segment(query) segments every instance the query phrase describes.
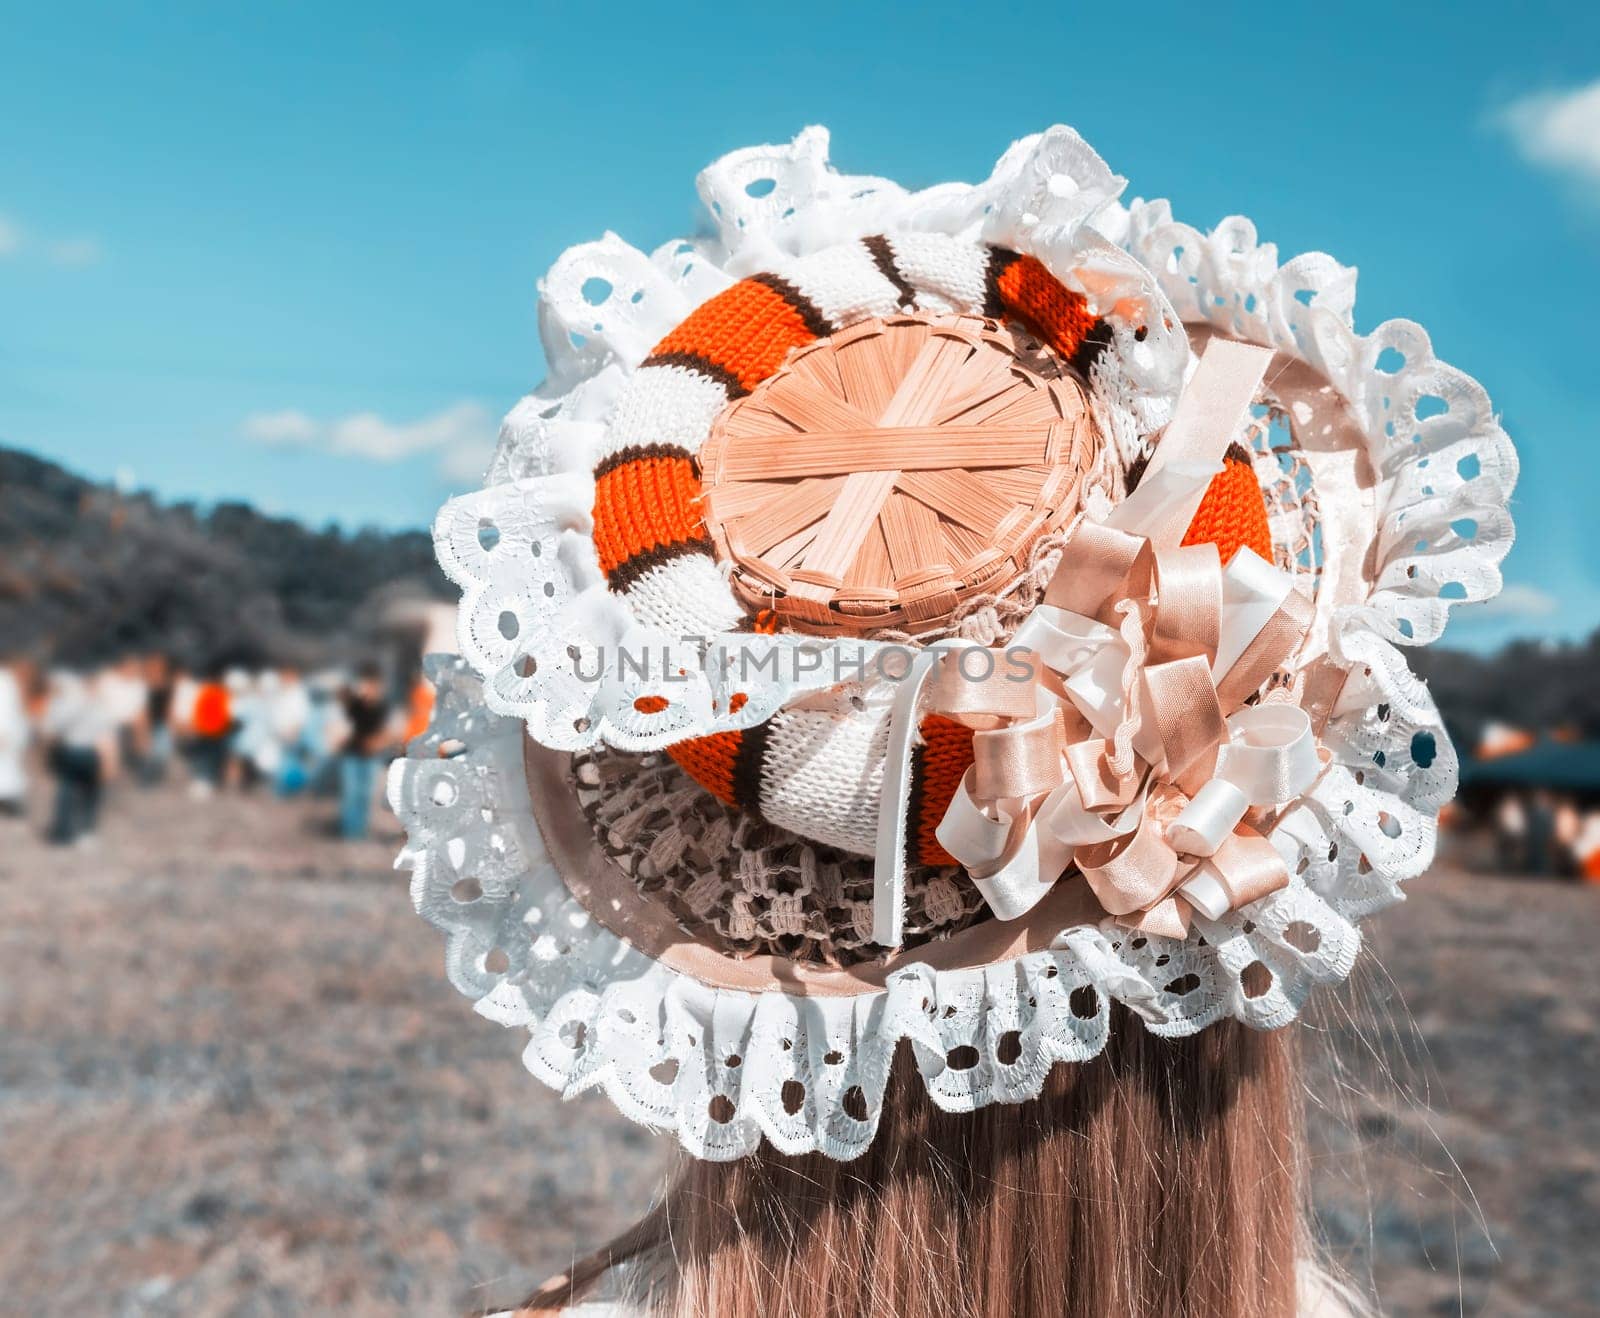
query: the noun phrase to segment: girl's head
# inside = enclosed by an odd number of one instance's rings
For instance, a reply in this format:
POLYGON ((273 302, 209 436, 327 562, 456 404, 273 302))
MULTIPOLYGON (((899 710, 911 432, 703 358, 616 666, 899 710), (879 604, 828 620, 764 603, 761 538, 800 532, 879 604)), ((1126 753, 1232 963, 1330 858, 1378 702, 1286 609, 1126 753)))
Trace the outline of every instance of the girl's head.
POLYGON ((1175 222, 1165 201, 1120 203, 1124 183, 1072 129, 1056 127, 1012 145, 985 182, 915 191, 832 169, 824 130, 718 160, 697 181, 709 209, 703 236, 644 255, 613 235, 563 254, 540 287, 552 381, 510 415, 485 489, 450 502, 434 524, 439 561, 462 590, 461 659, 439 666, 435 720, 390 778, 419 911, 449 934, 449 973, 489 1018, 528 1027, 527 1066, 563 1093, 601 1088, 632 1118, 673 1133, 695 1159, 654 1214, 616 1245, 681 1313, 1262 1314, 1289 1312, 1304 1238, 1289 1026, 1315 988, 1347 977, 1361 945, 1356 925, 1426 865, 1455 766, 1438 712, 1396 648, 1436 638, 1452 603, 1494 593, 1517 461, 1485 395, 1406 321, 1355 332, 1353 271, 1318 253, 1286 262, 1238 216, 1210 235, 1175 222))

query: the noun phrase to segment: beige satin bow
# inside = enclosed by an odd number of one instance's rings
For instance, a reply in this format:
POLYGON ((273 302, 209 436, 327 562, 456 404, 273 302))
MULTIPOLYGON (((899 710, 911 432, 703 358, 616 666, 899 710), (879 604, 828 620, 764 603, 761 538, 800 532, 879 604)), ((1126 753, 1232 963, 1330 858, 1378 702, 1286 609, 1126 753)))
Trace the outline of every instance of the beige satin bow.
MULTIPOLYGON (((1322 770, 1310 719, 1293 704, 1245 704, 1301 643, 1312 608, 1287 575, 1241 548, 1224 568, 1214 545, 1178 546, 1230 437, 1252 399, 1270 353, 1218 340, 1210 348, 1140 487, 1102 524, 1083 522, 1069 541, 1043 601, 981 682, 949 644, 923 651, 891 718, 886 815, 905 786, 897 761, 924 706, 975 727, 974 758, 936 833, 942 845, 964 866, 999 919, 1018 918, 1070 868, 1076 866, 1108 913, 1147 931, 1182 937, 1194 906, 1213 918, 1286 885, 1288 873, 1272 844, 1244 822, 1250 809, 1275 805, 1301 794, 1322 770), (1018 677, 1018 647, 1032 656, 1031 673, 1018 677)), ((874 931, 880 942, 898 942, 905 825, 880 827, 874 931)))

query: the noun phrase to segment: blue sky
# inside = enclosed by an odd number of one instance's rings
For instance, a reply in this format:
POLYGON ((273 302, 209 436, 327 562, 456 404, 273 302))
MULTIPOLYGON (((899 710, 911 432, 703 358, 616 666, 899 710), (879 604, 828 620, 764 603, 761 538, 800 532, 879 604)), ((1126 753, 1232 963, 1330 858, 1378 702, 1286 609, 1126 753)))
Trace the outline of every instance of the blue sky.
POLYGON ((983 175, 1010 140, 1053 122, 1074 123, 1141 196, 1170 196, 1180 217, 1203 226, 1242 211, 1286 254, 1320 248, 1361 269, 1358 327, 1403 314, 1424 323, 1441 355, 1485 381, 1525 461, 1507 603, 1458 615, 1450 640, 1483 647, 1512 634, 1582 635, 1600 623, 1595 541, 1600 384, 1588 316, 1600 314, 1600 19, 1595 6, 1170 6, 751 6, 734 9, 614 5, 22 5, 0 2, 0 440, 170 497, 241 498, 318 523, 422 525, 491 441, 497 417, 540 378, 534 282, 563 247, 612 229, 644 249, 694 227, 693 173, 723 151, 828 123, 838 165, 915 185, 983 175), (252 419, 289 413, 303 443, 264 444, 252 419), (393 461, 360 452, 410 451, 393 461))

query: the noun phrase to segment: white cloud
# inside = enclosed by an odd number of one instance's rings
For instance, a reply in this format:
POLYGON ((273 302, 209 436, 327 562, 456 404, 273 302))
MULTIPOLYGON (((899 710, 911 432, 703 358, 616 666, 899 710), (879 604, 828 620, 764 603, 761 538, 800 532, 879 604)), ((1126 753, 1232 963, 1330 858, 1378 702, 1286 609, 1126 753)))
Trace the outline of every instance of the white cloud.
POLYGON ((253 414, 245 419, 241 428, 246 438, 270 446, 308 446, 316 443, 323 431, 317 422, 303 412, 291 410, 253 414))
POLYGON ((1494 114, 1494 123, 1509 136, 1525 159, 1536 165, 1600 190, 1600 78, 1581 87, 1532 93, 1512 101, 1494 114))
POLYGON ((423 454, 436 454, 442 476, 456 483, 480 478, 493 453, 496 427, 488 411, 476 401, 466 400, 410 422, 394 422, 370 411, 321 422, 298 409, 254 414, 245 419, 240 429, 247 439, 270 446, 307 448, 379 462, 395 462, 423 454))
POLYGON ((104 251, 96 238, 84 235, 62 238, 34 239, 17 222, 0 213, 0 259, 15 256, 38 248, 49 263, 62 267, 81 268, 95 263, 101 259, 104 251))
POLYGON ((1474 621, 1507 620, 1532 620, 1548 618, 1557 613, 1561 606, 1556 597, 1537 587, 1524 584, 1506 584, 1498 596, 1455 616, 1474 621))
POLYGON ((93 237, 81 236, 51 241, 46 244, 46 252, 49 260, 55 265, 72 268, 81 268, 98 262, 103 254, 100 243, 93 237))

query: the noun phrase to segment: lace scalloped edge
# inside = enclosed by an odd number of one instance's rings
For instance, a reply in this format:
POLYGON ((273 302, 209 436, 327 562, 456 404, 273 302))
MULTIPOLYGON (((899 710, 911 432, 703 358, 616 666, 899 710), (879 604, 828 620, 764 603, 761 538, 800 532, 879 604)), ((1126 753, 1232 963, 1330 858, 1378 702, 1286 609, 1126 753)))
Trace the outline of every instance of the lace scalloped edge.
MULTIPOLYGON (((1313 986, 1346 977, 1361 945, 1354 919, 1399 897, 1399 881, 1424 867, 1432 851, 1432 810, 1453 776, 1453 763, 1435 761, 1433 791, 1413 795, 1413 805, 1359 784, 1339 766, 1283 822, 1299 858, 1290 888, 1218 922, 1201 920, 1186 942, 1132 936, 1112 922, 1063 930, 1053 948, 988 967, 937 972, 915 964, 896 973, 885 990, 849 999, 715 991, 637 952, 598 923, 574 898, 544 853, 528 801, 521 757, 522 727, 484 707, 478 681, 462 660, 438 658, 430 664, 439 694, 432 726, 390 770, 389 800, 409 832, 401 864, 412 869, 412 896, 419 913, 447 934, 447 974, 486 1018, 530 1031, 523 1061, 535 1077, 567 1096, 598 1087, 630 1118, 676 1136, 696 1156, 720 1159, 748 1154, 764 1136, 785 1152, 820 1151, 839 1159, 858 1155, 872 1139, 890 1061, 900 1040, 909 1040, 934 1102, 953 1112, 1035 1096, 1055 1061, 1084 1061, 1100 1052, 1109 1027, 1109 1001, 1123 1001, 1159 1035, 1186 1036, 1229 1014, 1259 1029, 1292 1022, 1313 986), (1367 854, 1388 847, 1378 866, 1367 854)), ((1375 650, 1370 691, 1390 695, 1385 723, 1403 729, 1432 708, 1375 650)), ((1366 717, 1346 725, 1339 751, 1365 754, 1366 717)))

